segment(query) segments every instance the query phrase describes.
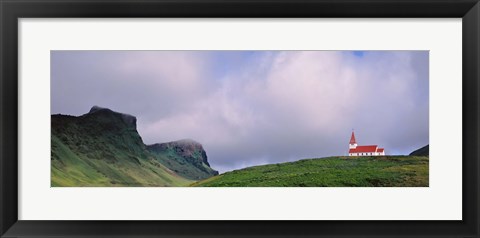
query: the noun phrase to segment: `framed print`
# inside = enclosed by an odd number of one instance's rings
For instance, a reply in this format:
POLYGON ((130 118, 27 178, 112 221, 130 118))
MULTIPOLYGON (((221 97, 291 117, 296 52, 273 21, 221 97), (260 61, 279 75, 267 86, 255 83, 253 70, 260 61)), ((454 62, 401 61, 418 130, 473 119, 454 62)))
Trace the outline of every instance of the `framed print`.
POLYGON ((428 51, 274 51, 259 50, 139 51, 73 51, 61 50, 50 52, 51 118, 51 187, 429 187, 429 157, 428 51), (145 109, 132 114, 121 113, 105 107, 92 106, 87 113, 80 111, 90 104, 110 105, 115 108, 134 111, 144 104, 145 109), (378 145, 361 144, 356 141, 375 141, 376 129, 389 132, 377 139, 392 147, 386 149, 378 145), (410 121, 412 125, 396 126, 399 121, 410 121), (397 105, 394 111, 383 111, 391 105, 397 105), (358 129, 350 132, 347 125, 355 125, 358 129), (339 88, 343 93, 334 92, 330 88, 339 88), (377 109, 372 114, 366 112, 372 107, 377 109), (133 98, 132 108, 125 108, 133 98), (333 134, 327 137, 323 134, 331 130, 333 134), (349 139, 348 145, 337 143, 349 139), (344 111, 336 109, 348 104, 344 111), (146 88, 155 88, 150 93, 146 88), (91 96, 85 98, 85 91, 91 96), (338 156, 327 157, 330 153, 338 156))
POLYGON ((479 237, 478 210, 478 111, 479 1, 299 1, 100 1, 1 1, 1 137, 0 233, 2 237, 44 236, 116 236, 295 237, 299 236, 334 237, 378 236, 383 237, 479 237))

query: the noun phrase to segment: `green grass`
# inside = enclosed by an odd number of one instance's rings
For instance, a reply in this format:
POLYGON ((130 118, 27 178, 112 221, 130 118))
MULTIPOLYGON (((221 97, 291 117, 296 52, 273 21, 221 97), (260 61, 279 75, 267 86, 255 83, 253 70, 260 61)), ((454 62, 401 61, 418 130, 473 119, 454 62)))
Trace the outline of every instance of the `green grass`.
POLYGON ((104 115, 88 115, 80 117, 61 116, 57 115, 52 117, 51 154, 51 187, 69 187, 128 186, 185 186, 195 181, 178 175, 160 163, 147 150, 134 125, 127 124, 116 114, 108 113, 104 115))
POLYGON ((196 151, 188 157, 182 157, 173 149, 154 151, 146 147, 137 131, 135 121, 109 110, 104 110, 78 117, 56 115, 52 115, 51 158, 51 187, 65 187, 144 186, 198 186, 221 187, 425 187, 429 186, 429 156, 394 156, 372 157, 334 157, 302 160, 294 162, 251 167, 226 173, 208 178, 217 172, 209 167, 201 152, 196 151), (200 182, 195 181, 206 178, 200 182))
POLYGON ((424 156, 385 156, 383 157, 334 157, 315 159, 307 159, 294 162, 267 165, 251 167, 226 173, 191 184, 191 186, 218 187, 429 187, 429 158, 424 156))
POLYGON ((152 145, 149 150, 152 155, 162 164, 166 167, 173 171, 177 174, 188 179, 195 180, 200 180, 211 177, 219 173, 202 162, 201 155, 199 151, 195 151, 191 157, 184 157, 175 152, 173 148, 169 148, 164 151, 160 151, 156 150, 152 145))
POLYGON ((141 164, 127 160, 117 159, 114 163, 107 160, 87 158, 83 155, 76 154, 54 136, 52 136, 52 152, 51 169, 51 187, 83 187, 124 186, 184 186, 193 182, 193 180, 188 180, 173 173, 153 159, 145 160, 139 160, 141 164))

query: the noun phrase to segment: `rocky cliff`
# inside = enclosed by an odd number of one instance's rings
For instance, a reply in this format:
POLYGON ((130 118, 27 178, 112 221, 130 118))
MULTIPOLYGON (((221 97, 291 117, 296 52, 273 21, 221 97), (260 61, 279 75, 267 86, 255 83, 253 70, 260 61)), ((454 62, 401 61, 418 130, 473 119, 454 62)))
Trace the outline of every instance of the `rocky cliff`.
POLYGON ((145 145, 137 130, 137 120, 134 116, 113 111, 107 108, 93 106, 89 112, 81 116, 51 115, 51 177, 52 186, 185 186, 196 180, 210 177, 218 173, 209 166, 206 153, 201 144, 190 140, 172 142, 150 146, 145 145))

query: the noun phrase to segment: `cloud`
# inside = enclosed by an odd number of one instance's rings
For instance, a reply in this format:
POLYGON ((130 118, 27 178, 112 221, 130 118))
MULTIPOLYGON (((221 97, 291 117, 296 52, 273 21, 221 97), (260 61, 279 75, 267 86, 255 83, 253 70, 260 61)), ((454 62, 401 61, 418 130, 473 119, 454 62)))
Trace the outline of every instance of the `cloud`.
POLYGON ((116 110, 138 115, 148 122, 161 117, 165 117, 175 113, 180 109, 189 105, 194 98, 201 98, 202 94, 206 94, 208 87, 201 77, 205 75, 203 59, 195 53, 181 52, 164 52, 160 54, 155 51, 52 51, 52 113, 79 114, 86 112, 93 105, 104 105, 116 110), (190 95, 190 97, 182 97, 178 95, 190 95))
POLYGON ((290 161, 306 158, 346 154, 351 130, 355 129, 359 144, 378 144, 386 148, 387 153, 408 153, 428 143, 428 51, 366 51, 361 54, 348 51, 125 51, 54 51, 52 55, 52 113, 83 114, 93 105, 99 105, 138 116, 138 130, 146 143, 164 142, 186 138, 192 138, 202 143, 206 150, 212 167, 224 171, 260 164, 290 161))

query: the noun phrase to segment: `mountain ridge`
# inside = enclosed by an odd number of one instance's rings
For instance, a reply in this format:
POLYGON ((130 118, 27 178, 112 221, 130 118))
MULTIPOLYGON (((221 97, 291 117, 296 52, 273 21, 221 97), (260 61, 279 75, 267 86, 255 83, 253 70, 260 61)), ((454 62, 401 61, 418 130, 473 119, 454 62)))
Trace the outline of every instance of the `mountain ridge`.
POLYGON ((51 115, 51 141, 52 145, 51 156, 51 180, 52 186, 183 186, 197 180, 207 178, 219 173, 210 167, 207 160, 206 153, 201 145, 193 148, 200 151, 191 151, 187 147, 183 148, 181 143, 177 145, 178 151, 190 151, 191 157, 185 158, 176 151, 171 151, 167 154, 151 152, 143 141, 137 130, 137 118, 131 115, 117 112, 110 109, 97 106, 93 106, 88 113, 78 116, 57 114, 51 115), (173 159, 182 161, 180 170, 177 161, 166 163, 173 159), (204 157, 192 156, 204 154, 204 157), (200 159, 197 163, 195 159, 200 159))
POLYGON ((187 178, 195 180, 204 179, 213 176, 218 175, 218 171, 211 169, 207 157, 206 153, 201 144, 191 139, 183 139, 177 141, 147 145, 147 150, 154 154, 159 156, 158 159, 175 172, 187 178), (196 171, 181 165, 187 163, 191 163, 196 169, 196 171))

